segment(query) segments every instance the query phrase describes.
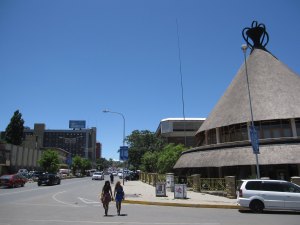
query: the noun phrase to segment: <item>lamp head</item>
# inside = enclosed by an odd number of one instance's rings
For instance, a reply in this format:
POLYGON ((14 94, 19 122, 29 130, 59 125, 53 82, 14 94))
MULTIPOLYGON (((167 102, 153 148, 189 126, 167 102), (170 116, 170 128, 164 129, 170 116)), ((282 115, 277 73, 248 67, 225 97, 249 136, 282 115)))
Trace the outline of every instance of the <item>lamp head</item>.
POLYGON ((246 44, 242 44, 241 48, 244 53, 247 51, 248 47, 246 44))

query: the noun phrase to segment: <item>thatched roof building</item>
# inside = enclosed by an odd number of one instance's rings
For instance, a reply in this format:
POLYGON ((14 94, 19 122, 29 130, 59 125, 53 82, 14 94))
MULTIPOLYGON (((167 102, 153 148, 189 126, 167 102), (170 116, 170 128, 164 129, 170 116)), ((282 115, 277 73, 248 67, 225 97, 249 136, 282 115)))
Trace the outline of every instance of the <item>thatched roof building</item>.
MULTIPOLYGON (((249 81, 251 92, 252 107, 254 119, 256 121, 279 119, 295 118, 300 117, 300 77, 292 71, 285 65, 268 52, 260 49, 254 49, 247 60, 247 65, 249 81)), ((200 128, 198 132, 218 127, 220 127, 251 121, 245 71, 245 63, 242 66, 226 91, 203 124, 200 128)))
POLYGON ((236 75, 228 88, 212 111, 209 116, 200 127, 196 135, 198 142, 198 147, 189 150, 183 153, 173 169, 189 169, 196 170, 200 173, 205 176, 209 168, 218 168, 217 173, 210 171, 214 176, 235 175, 242 177, 253 175, 255 160, 250 140, 249 128, 252 121, 249 100, 249 94, 252 104, 253 120, 257 131, 260 144, 259 164, 263 166, 263 176, 267 176, 276 178, 278 171, 285 174, 285 177, 299 175, 300 171, 300 77, 264 48, 266 44, 261 43, 261 35, 266 33, 264 25, 260 24, 258 26, 249 28, 246 34, 252 38, 253 44, 248 41, 248 37, 244 37, 248 45, 252 49, 251 53, 236 75), (251 96, 248 92, 247 77, 251 96))

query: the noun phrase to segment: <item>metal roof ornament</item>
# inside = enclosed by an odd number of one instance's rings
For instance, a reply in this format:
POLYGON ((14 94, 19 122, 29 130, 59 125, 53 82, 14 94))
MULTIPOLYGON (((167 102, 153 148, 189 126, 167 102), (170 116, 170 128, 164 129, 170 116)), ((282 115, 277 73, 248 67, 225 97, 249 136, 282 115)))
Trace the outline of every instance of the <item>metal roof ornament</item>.
POLYGON ((267 51, 268 50, 264 47, 268 44, 269 40, 269 36, 266 30, 265 24, 261 23, 259 25, 257 21, 253 21, 251 27, 247 27, 243 29, 242 34, 243 37, 251 51, 252 52, 254 48, 262 49, 267 51), (249 38, 250 38, 252 42, 251 44, 249 38), (265 39, 266 37, 266 41, 265 39))

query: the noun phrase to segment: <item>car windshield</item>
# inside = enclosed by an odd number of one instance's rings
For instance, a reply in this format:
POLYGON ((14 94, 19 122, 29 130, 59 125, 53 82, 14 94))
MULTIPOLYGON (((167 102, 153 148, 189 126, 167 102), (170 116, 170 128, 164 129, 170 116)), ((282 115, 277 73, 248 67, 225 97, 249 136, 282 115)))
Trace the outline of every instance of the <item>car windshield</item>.
POLYGON ((94 175, 101 175, 103 173, 99 172, 95 172, 94 175))

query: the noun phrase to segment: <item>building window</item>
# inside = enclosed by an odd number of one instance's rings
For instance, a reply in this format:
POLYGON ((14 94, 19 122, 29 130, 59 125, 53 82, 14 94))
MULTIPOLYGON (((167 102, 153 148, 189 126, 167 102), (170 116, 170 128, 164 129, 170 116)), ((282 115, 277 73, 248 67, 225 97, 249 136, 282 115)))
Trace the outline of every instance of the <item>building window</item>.
POLYGON ((298 119, 295 119, 296 129, 297 135, 299 138, 300 134, 300 118, 296 118, 298 119))
POLYGON ((207 133, 207 144, 209 145, 218 143, 217 142, 216 133, 216 129, 210 129, 212 130, 208 130, 207 133))
POLYGON ((204 131, 200 133, 196 136, 197 140, 197 145, 200 146, 204 146, 206 144, 205 141, 205 132, 204 131))
POLYGON ((259 138, 262 139, 276 138, 287 137, 292 137, 292 131, 291 124, 289 119, 285 119, 287 120, 277 120, 265 121, 255 122, 255 126, 259 134, 259 138))
POLYGON ((243 124, 237 124, 224 127, 222 127, 219 129, 220 137, 220 141, 221 143, 232 142, 247 140, 248 138, 247 128, 247 124, 245 123, 241 123, 243 124))

